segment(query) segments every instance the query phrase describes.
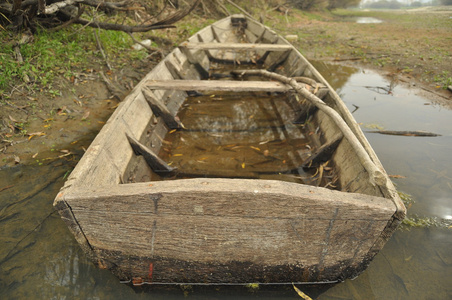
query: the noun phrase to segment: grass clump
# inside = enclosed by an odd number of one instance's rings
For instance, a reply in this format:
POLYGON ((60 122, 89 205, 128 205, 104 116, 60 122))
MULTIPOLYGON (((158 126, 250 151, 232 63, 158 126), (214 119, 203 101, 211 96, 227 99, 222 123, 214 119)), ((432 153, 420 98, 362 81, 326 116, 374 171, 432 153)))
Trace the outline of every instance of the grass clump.
POLYGON ((32 87, 44 86, 48 89, 54 80, 55 76, 60 76, 71 77, 73 69, 83 63, 85 49, 83 49, 81 39, 86 37, 75 35, 70 35, 69 31, 63 30, 56 32, 51 32, 43 30, 39 30, 33 37, 32 41, 18 46, 17 38, 10 37, 7 32, 0 32, 0 38, 5 42, 0 44, 0 53, 1 57, 0 64, 0 91, 4 91, 11 88, 11 86, 18 82, 25 83, 32 87), (22 62, 18 58, 18 52, 22 56, 22 62))

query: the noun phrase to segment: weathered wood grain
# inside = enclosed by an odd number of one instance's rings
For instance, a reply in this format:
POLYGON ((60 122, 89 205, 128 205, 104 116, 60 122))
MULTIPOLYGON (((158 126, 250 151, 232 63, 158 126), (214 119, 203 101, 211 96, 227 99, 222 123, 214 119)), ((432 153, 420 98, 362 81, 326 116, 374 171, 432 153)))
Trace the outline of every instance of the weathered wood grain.
MULTIPOLYGON (((240 261, 258 265, 265 261, 266 266, 297 265, 326 268, 333 266, 339 261, 351 261, 357 264, 365 257, 366 251, 375 241, 395 209, 391 200, 357 194, 345 193, 309 186, 275 181, 226 179, 194 179, 190 180, 119 185, 102 189, 79 189, 62 198, 71 203, 72 212, 80 223, 83 232, 94 248, 119 253, 118 257, 139 256, 150 262, 159 257, 187 262, 187 257, 199 263, 212 264, 212 272, 216 264, 227 264, 233 261, 240 261), (125 224, 122 220, 125 216, 132 216, 125 224)), ((173 279, 180 277, 180 271, 174 270, 173 279)))
POLYGON ((252 91, 277 92, 285 92, 291 89, 291 88, 284 84, 270 81, 227 81, 205 80, 150 80, 146 82, 146 87, 151 89, 176 90, 182 90, 186 91, 190 90, 219 91, 235 91, 233 92, 252 91))
POLYGON ((294 47, 290 45, 276 44, 263 44, 241 43, 182 43, 179 47, 185 47, 189 49, 204 50, 232 50, 236 51, 245 50, 254 50, 275 51, 285 51, 290 50, 294 47))

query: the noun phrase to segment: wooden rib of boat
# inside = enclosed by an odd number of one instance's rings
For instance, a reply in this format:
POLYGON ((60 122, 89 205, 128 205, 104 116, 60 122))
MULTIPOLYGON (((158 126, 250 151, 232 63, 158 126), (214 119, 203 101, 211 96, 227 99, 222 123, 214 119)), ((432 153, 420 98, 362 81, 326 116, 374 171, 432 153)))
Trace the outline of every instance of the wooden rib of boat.
MULTIPOLYGON (((237 284, 248 283, 331 283, 354 277, 364 270, 390 237, 405 215, 405 208, 376 155, 349 111, 336 93, 319 73, 291 44, 267 27, 242 15, 235 15, 219 21, 203 29, 173 51, 148 74, 123 101, 92 143, 55 199, 54 205, 84 251, 98 267, 109 269, 124 282, 143 283, 237 284), (189 130, 176 117, 188 95, 204 91, 239 92, 253 92, 286 97, 309 136, 311 151, 299 167, 322 172, 327 161, 331 174, 330 179, 320 184, 326 187, 269 179, 228 170, 210 177, 193 174, 194 178, 171 180, 151 180, 157 174, 172 173, 175 169, 157 155, 164 144, 163 139, 168 132, 189 130), (215 66, 228 65, 229 69, 257 68, 294 78, 338 113, 351 132, 373 168, 380 172, 379 181, 373 178, 356 148, 343 134, 330 116, 294 91, 291 85, 255 76, 250 80, 214 80, 215 66), (133 178, 145 178, 135 183, 133 178)), ((290 169, 278 172, 290 175, 290 169)))

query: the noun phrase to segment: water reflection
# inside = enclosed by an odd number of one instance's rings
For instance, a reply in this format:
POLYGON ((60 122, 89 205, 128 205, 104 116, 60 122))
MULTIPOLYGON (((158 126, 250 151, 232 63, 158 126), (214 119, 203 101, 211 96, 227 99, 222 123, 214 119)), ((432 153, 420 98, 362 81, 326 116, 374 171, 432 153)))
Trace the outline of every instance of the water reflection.
MULTIPOLYGON (((416 95, 415 91, 394 85, 393 81, 384 78, 373 72, 360 70, 350 76, 345 84, 333 86, 338 90, 349 109, 360 107, 354 113, 355 118, 361 123, 367 137, 389 174, 406 176, 406 178, 394 179, 398 189, 412 195, 415 201, 408 212, 409 217, 416 214, 422 217, 435 217, 439 219, 447 219, 452 213, 452 162, 449 157, 452 152, 452 111, 446 109, 416 95), (438 137, 412 137, 383 135, 372 133, 374 127, 367 124, 377 125, 386 130, 423 130, 442 134, 438 137), (392 93, 379 93, 375 90, 365 88, 370 86, 387 88, 391 87, 392 93)), ((350 299, 450 299, 452 295, 452 288, 450 284, 452 277, 452 228, 434 228, 414 228, 409 231, 398 231, 378 255, 367 270, 355 280, 338 285, 322 295, 319 299, 335 299, 339 296, 350 299)), ((334 76, 329 65, 328 72, 322 72, 326 77, 334 76)), ((323 69, 322 63, 318 63, 317 68, 323 69)))
POLYGON ((371 17, 359 17, 358 19, 357 17, 356 23, 367 24, 372 23, 376 24, 374 23, 382 23, 383 21, 379 19, 371 17))
MULTIPOLYGON (((185 299, 184 292, 181 288, 149 290, 145 289, 132 290, 128 286, 120 284, 109 272, 97 269, 86 258, 58 215, 53 214, 52 202, 63 183, 64 174, 73 167, 73 163, 59 160, 42 166, 21 166, 0 170, 0 299, 148 299, 185 299)), ((402 175, 407 178, 394 179, 398 189, 413 195, 415 202, 408 213, 428 217, 449 218, 452 214, 452 133, 452 111, 417 96, 414 92, 398 86, 393 87, 392 94, 383 94, 370 90, 365 86, 377 86, 386 87, 391 83, 376 73, 332 65, 316 64, 320 71, 339 92, 351 110, 360 107, 353 114, 362 125, 368 139, 390 174, 402 175), (388 130, 424 130, 442 134, 438 137, 412 137, 390 136, 371 133, 374 129, 366 128, 365 124, 377 124, 388 130)), ((354 280, 348 280, 325 291, 306 290, 307 293, 320 299, 452 299, 452 228, 414 228, 409 231, 397 231, 363 274, 354 280)), ((300 299, 290 286, 268 289, 262 286, 260 290, 251 292, 244 288, 194 288, 185 292, 194 297, 204 299, 242 299, 257 298, 300 299)))

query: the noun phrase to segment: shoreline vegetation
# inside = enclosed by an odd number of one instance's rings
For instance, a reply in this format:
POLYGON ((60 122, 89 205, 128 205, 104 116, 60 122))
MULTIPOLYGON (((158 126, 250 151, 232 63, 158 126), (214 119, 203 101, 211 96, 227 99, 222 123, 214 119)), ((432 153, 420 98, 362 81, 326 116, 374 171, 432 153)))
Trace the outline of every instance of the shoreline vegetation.
MULTIPOLYGON (((22 164, 41 164, 51 160, 74 155, 69 148, 85 149, 127 92, 173 48, 200 29, 215 21, 199 10, 176 23, 176 28, 151 31, 130 36, 124 32, 100 30, 78 25, 71 26, 55 32, 39 29, 31 36, 24 33, 15 36, 1 27, 0 36, 3 42, 0 46, 0 168, 22 164)), ((450 52, 452 20, 452 5, 442 9, 376 10, 340 9, 331 11, 309 12, 291 8, 287 10, 268 9, 265 13, 256 13, 255 17, 282 35, 292 37, 291 41, 307 59, 364 67, 379 71, 397 81, 427 92, 427 97, 441 100, 450 106, 452 95, 446 88, 452 84, 452 56, 450 52), (381 23, 357 23, 357 18, 377 18, 381 23)), ((241 13, 236 7, 228 6, 230 13, 241 13)))

